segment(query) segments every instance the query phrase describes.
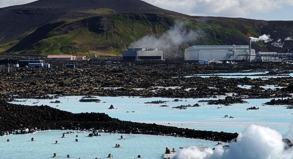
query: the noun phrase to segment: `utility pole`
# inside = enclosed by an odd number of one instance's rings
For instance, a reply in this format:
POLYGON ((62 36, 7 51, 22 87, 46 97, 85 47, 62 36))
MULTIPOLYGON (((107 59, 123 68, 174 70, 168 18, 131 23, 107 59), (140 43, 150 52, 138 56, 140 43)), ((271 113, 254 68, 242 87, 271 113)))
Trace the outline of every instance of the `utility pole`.
POLYGON ((8 71, 9 74, 10 72, 10 67, 11 63, 10 65, 10 59, 8 59, 7 70, 8 68, 7 72, 8 71))

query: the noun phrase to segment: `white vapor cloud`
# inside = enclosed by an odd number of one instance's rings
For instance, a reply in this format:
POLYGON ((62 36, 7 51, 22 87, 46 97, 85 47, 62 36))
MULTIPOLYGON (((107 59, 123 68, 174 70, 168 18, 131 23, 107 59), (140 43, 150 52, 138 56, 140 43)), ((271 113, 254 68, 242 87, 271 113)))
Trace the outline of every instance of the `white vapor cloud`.
POLYGON ((130 44, 129 48, 156 48, 164 50, 168 55, 170 55, 179 51, 179 49, 180 45, 185 43, 192 42, 196 41, 200 34, 200 31, 196 31, 190 30, 191 31, 186 30, 183 23, 178 22, 166 32, 161 35, 160 37, 156 37, 156 35, 148 35, 137 41, 130 44))
POLYGON ((15 5, 20 5, 25 4, 36 1, 37 0, 0 0, 0 8, 2 8, 15 5))
POLYGON ((271 35, 267 35, 265 34, 258 37, 259 38, 254 37, 250 37, 251 41, 253 42, 264 41, 265 43, 271 41, 270 36, 271 35))
POLYGON ((293 38, 289 37, 288 37, 283 40, 288 41, 292 41, 293 39, 293 38))
POLYGON ((265 127, 255 125, 251 125, 244 130, 237 138, 237 141, 230 143, 229 147, 227 148, 222 145, 217 145, 214 150, 210 149, 210 148, 200 152, 197 148, 191 147, 184 149, 180 149, 175 155, 174 159, 187 159, 185 158, 192 159, 236 159, 234 158, 241 159, 292 159, 293 155, 293 148, 286 149, 283 141, 283 137, 280 133, 275 130, 265 127))
POLYGON ((246 17, 251 14, 256 13, 266 13, 270 12, 274 10, 280 9, 286 6, 293 6, 293 0, 144 0, 144 1, 159 7, 170 10, 190 15, 205 16, 213 16, 236 17, 246 17))

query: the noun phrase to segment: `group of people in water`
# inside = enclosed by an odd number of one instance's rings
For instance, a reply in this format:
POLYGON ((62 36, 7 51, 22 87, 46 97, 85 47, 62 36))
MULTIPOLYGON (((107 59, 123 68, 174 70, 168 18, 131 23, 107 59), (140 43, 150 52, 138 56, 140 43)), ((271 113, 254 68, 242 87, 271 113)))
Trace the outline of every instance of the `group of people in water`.
MULTIPOLYGON (((113 154, 109 153, 111 154, 108 154, 107 158, 113 158, 113 154)), ((57 154, 55 153, 54 152, 52 158, 57 158, 57 154)), ((115 148, 119 148, 121 147, 120 144, 116 144, 115 147, 115 148)), ((122 134, 119 139, 120 140, 124 140, 124 138, 122 134)), ((65 133, 63 133, 61 138, 65 138, 65 133)), ((77 140, 78 135, 76 135, 76 137, 75 141, 78 142, 78 138, 77 140)), ((170 150, 167 148, 166 149, 166 154, 168 150, 168 154, 170 150)), ((70 154, 67 154, 67 158, 70 158, 70 154)), ((35 142, 34 138, 31 138, 32 143, 34 140, 35 142)), ((141 158, 141 155, 138 155, 137 158, 141 158)), ((58 144, 58 142, 56 139, 55 144, 58 144)), ((7 139, 7 142, 10 142, 10 139, 7 139)), ((171 152, 175 151, 173 147, 173 151, 171 152)), ((94 158, 97 159, 99 158, 94 158)))
POLYGON ((165 154, 169 154, 177 152, 175 150, 175 148, 172 148, 172 152, 168 147, 166 147, 165 154))
MULTIPOLYGON (((57 154, 55 153, 53 153, 53 157, 51 158, 57 158, 57 154)), ((70 156, 71 155, 67 154, 67 158, 70 158, 70 156)), ((112 156, 112 157, 108 157, 108 158, 112 158, 113 156, 114 155, 108 154, 112 156)), ((80 159, 82 158, 77 158, 80 159)), ((99 158, 94 158, 97 159, 99 158)), ((100 157, 99 159, 101 159, 100 157)))
POLYGON ((120 144, 116 144, 115 147, 116 148, 120 148, 120 144))

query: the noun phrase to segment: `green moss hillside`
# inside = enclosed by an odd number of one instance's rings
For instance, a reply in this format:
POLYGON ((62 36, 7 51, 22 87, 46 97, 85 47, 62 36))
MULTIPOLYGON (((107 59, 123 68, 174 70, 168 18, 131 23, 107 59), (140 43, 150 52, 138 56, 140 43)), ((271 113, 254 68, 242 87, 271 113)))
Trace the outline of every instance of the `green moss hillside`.
MULTIPOLYGON (((48 31, 43 31, 42 34, 47 33, 44 35, 35 34, 34 36, 42 37, 32 45, 25 45, 31 42, 24 38, 20 42, 9 49, 9 51, 15 53, 28 52, 34 54, 40 54, 44 55, 49 54, 87 54, 110 55, 121 55, 121 51, 127 49, 130 44, 131 43, 138 40, 146 35, 152 35, 159 36, 170 28, 174 20, 171 19, 150 14, 138 14, 134 15, 126 14, 117 14, 111 15, 99 16, 61 23, 48 31), (27 48, 19 47, 21 46, 27 46, 27 48)), ((2 50, 10 46, 8 45, 3 45, 2 50)))
POLYGON ((133 43, 147 35, 151 35, 159 37, 174 26, 178 21, 183 24, 183 33, 187 33, 192 30, 196 33, 191 37, 186 37, 190 34, 182 34, 180 38, 193 40, 182 40, 185 42, 178 44, 171 44, 178 49, 176 55, 183 54, 184 49, 194 44, 205 45, 249 45, 249 37, 258 37, 265 34, 270 36, 270 40, 266 42, 253 42, 252 47, 257 51, 293 52, 293 21, 269 21, 235 18, 211 17, 202 17, 190 16, 162 9, 140 0, 52 0, 40 0, 28 4, 8 7, 0 9, 0 52, 24 54, 39 54, 43 55, 52 54, 95 54, 109 56, 115 56, 119 55, 133 43))
MULTIPOLYGON (((178 21, 184 24, 185 29, 189 30, 197 31, 198 35, 194 40, 184 43, 179 51, 183 56, 183 51, 186 47, 197 44, 202 45, 249 45, 249 36, 258 37, 264 34, 268 34, 270 27, 270 22, 242 19, 216 18, 206 18, 183 16, 179 17, 156 14, 142 14, 144 13, 131 14, 125 13, 121 14, 117 14, 105 9, 101 12, 97 12, 97 15, 86 18, 62 21, 47 24, 37 29, 20 40, 0 45, 0 51, 19 53, 39 54, 43 55, 54 54, 75 54, 92 55, 94 54, 104 56, 120 56, 122 51, 128 48, 131 43, 137 41, 147 35, 152 35, 159 37, 173 26, 178 21)), ((268 43, 260 42, 253 43, 253 48, 259 51, 271 51, 281 49, 271 45, 275 40, 268 43)), ((293 29, 288 26, 287 30, 292 33, 293 29)), ((278 36, 279 34, 273 35, 270 37, 278 36)))

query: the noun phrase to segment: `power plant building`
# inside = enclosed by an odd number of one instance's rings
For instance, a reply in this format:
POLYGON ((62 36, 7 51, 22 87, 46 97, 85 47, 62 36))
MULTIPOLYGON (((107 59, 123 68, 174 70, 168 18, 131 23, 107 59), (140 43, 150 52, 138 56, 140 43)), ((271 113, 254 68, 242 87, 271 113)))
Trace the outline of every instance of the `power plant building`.
POLYGON ((47 60, 55 60, 58 61, 56 60, 63 61, 69 61, 76 60, 76 56, 72 55, 48 55, 47 58, 47 60))
POLYGON ((156 48, 129 48, 129 49, 125 51, 124 50, 122 54, 124 62, 125 61, 155 61, 153 60, 159 61, 164 59, 164 53, 163 51, 156 48))
POLYGON ((255 50, 251 49, 249 45, 195 45, 185 49, 184 58, 187 61, 201 61, 203 60, 214 61, 255 61, 255 55, 256 57, 255 50))
POLYGON ((293 53, 285 53, 269 52, 258 52, 258 54, 256 54, 256 61, 259 62, 285 62, 292 61, 293 57, 293 53))

